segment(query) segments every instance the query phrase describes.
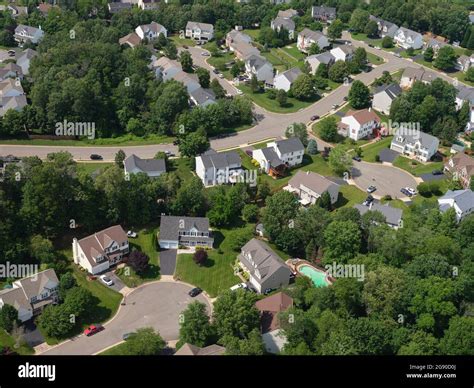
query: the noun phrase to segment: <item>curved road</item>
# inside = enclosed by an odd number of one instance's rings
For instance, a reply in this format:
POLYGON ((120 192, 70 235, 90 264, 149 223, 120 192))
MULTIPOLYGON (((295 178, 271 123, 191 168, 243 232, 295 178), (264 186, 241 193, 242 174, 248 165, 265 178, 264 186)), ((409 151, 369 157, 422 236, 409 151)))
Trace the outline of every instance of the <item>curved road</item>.
POLYGON ((165 341, 175 340, 179 338, 179 316, 189 303, 196 300, 206 304, 209 312, 211 307, 208 301, 202 294, 194 298, 189 297, 188 293, 191 287, 185 284, 174 282, 165 282, 161 281, 144 285, 134 290, 124 298, 125 305, 120 307, 119 311, 109 322, 104 325, 105 330, 90 337, 80 335, 60 344, 45 352, 40 355, 91 355, 99 352, 122 341, 122 335, 136 330, 143 327, 152 327, 157 330, 165 341))

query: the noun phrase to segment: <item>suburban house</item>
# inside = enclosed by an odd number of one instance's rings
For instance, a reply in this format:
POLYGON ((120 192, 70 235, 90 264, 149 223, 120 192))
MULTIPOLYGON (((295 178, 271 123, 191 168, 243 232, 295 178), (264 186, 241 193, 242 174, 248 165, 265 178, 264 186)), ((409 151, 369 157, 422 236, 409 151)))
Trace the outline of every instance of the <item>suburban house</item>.
POLYGON ((184 343, 180 349, 176 351, 175 356, 181 356, 179 355, 188 356, 216 356, 225 354, 226 348, 216 344, 210 345, 202 348, 188 343, 184 343))
POLYGON ((0 116, 3 116, 8 110, 12 109, 18 111, 22 110, 27 104, 26 96, 22 87, 20 83, 17 83, 13 78, 8 78, 0 82, 0 116))
POLYGON ((241 156, 235 151, 228 151, 219 153, 211 149, 209 151, 195 158, 196 173, 205 186, 212 186, 220 184, 231 183, 236 182, 243 171, 241 165, 241 156))
POLYGON ((180 82, 185 86, 189 94, 196 90, 200 88, 201 88, 199 81, 199 80, 196 74, 189 73, 183 72, 185 71, 181 71, 177 73, 176 73, 173 78, 175 81, 180 82))
POLYGON ((131 174, 144 173, 151 177, 157 177, 166 172, 166 164, 164 159, 142 159, 135 155, 136 154, 132 154, 124 160, 124 170, 125 174, 131 174))
POLYGON ((203 23, 188 21, 185 30, 185 34, 186 38, 190 38, 197 41, 202 42, 206 42, 212 40, 214 36, 214 28, 212 24, 203 23))
POLYGON ((377 114, 370 108, 356 111, 348 111, 338 124, 339 133, 344 136, 357 141, 377 134, 374 132, 380 127, 381 121, 377 114))
POLYGON ((164 56, 163 56, 153 61, 151 66, 155 73, 156 78, 160 79, 164 82, 173 79, 174 76, 182 71, 181 65, 178 61, 170 59, 164 56))
POLYGON ((292 18, 296 16, 298 16, 298 11, 297 11, 293 9, 288 9, 286 10, 282 10, 278 11, 277 17, 288 18, 292 18))
POLYGON ((465 72, 467 72, 471 66, 472 67, 474 64, 474 54, 470 56, 462 55, 461 55, 457 58, 455 66, 455 69, 465 72))
POLYGON ((385 218, 385 223, 390 227, 394 229, 398 229, 402 225, 401 220, 402 222, 402 216, 403 210, 389 206, 388 204, 384 205, 377 203, 372 202, 368 207, 362 204, 357 204, 353 207, 358 210, 361 216, 370 211, 377 211, 381 213, 385 218))
POLYGON ((245 59, 245 69, 248 76, 251 77, 255 75, 258 81, 263 81, 268 84, 273 84, 274 73, 272 64, 263 57, 259 55, 253 54, 246 58, 245 59))
POLYGON ((313 76, 316 72, 320 64, 323 64, 329 67, 330 66, 336 61, 335 57, 329 52, 323 52, 323 53, 312 55, 307 57, 305 60, 310 65, 313 76))
POLYGON ((159 0, 138 0, 137 4, 139 8, 140 8, 143 10, 152 10, 158 8, 159 6, 162 2, 159 0))
POLYGON ((346 45, 342 45, 337 47, 330 50, 330 52, 333 56, 335 59, 335 61, 341 60, 346 62, 347 61, 351 61, 354 55, 354 50, 352 46, 346 45))
POLYGON ((216 98, 215 93, 211 90, 213 89, 205 89, 201 87, 199 88, 194 90, 190 92, 189 93, 189 94, 191 105, 196 106, 201 106, 203 107, 216 103, 216 98))
POLYGON ((313 44, 317 44, 320 49, 324 49, 330 45, 328 38, 320 31, 313 31, 305 27, 298 35, 297 40, 297 47, 300 51, 307 52, 313 44))
POLYGON ((438 199, 439 210, 442 212, 446 212, 449 208, 454 208, 456 214, 456 218, 458 222, 468 215, 474 212, 474 192, 469 189, 462 190, 448 190, 446 194, 438 199))
POLYGON ((311 16, 315 19, 321 21, 327 22, 331 22, 336 19, 336 8, 334 7, 320 6, 313 6, 311 10, 311 16))
POLYGON ((7 304, 13 306, 18 312, 18 320, 23 323, 40 313, 47 305, 57 303, 58 299, 58 291, 59 281, 53 269, 48 269, 37 273, 29 277, 14 281, 11 288, 0 291, 0 309, 7 304))
POLYGON ((288 70, 278 74, 274 77, 274 81, 273 84, 275 89, 281 89, 286 91, 287 92, 289 91, 293 83, 299 76, 303 74, 299 67, 295 67, 288 70))
POLYGON ((23 51, 16 54, 16 63, 22 70, 23 75, 28 75, 31 62, 32 59, 38 55, 36 51, 29 48, 23 51))
POLYGON ((212 248, 214 239, 209 228, 209 219, 204 217, 190 217, 168 216, 162 215, 160 222, 160 229, 158 238, 159 246, 164 249, 177 249, 181 246, 194 247, 205 247, 212 248))
POLYGON ((279 32, 283 29, 287 31, 290 39, 293 39, 295 30, 295 22, 290 18, 280 17, 276 17, 275 19, 271 21, 271 29, 279 32))
POLYGON ((378 30, 378 34, 382 39, 386 36, 388 36, 393 39, 399 27, 395 24, 374 16, 370 14, 369 20, 374 21, 377 23, 378 30))
POLYGON ((165 27, 155 22, 151 22, 153 23, 142 25, 136 27, 135 32, 140 38, 141 40, 145 39, 152 40, 156 39, 161 34, 167 37, 167 31, 165 27))
POLYGON ((37 7, 37 10, 44 16, 46 17, 50 11, 54 8, 58 9, 58 6, 42 2, 44 3, 40 3, 37 7))
POLYGON ((0 11, 4 12, 9 11, 14 19, 20 16, 27 16, 28 14, 28 7, 26 6, 20 6, 13 4, 10 4, 6 5, 0 5, 0 11))
POLYGON ((298 137, 291 137, 291 138, 268 143, 266 148, 252 150, 252 158, 258 161, 262 170, 272 176, 281 175, 287 167, 292 167, 302 163, 304 152, 304 146, 298 137))
POLYGON ((326 192, 329 193, 331 204, 335 204, 338 199, 339 189, 339 185, 316 173, 308 171, 298 171, 290 180, 284 190, 291 192, 297 195, 300 203, 304 206, 315 204, 320 197, 326 192))
POLYGON ((234 29, 232 30, 226 34, 226 38, 225 43, 228 48, 232 51, 233 51, 232 46, 233 44, 240 43, 250 44, 252 42, 252 38, 248 35, 238 30, 234 29))
POLYGON ((124 257, 129 253, 129 245, 127 236, 121 225, 116 225, 103 230, 80 240, 74 238, 72 243, 74 263, 79 265, 87 270, 90 274, 95 275, 108 270, 111 267, 121 262, 124 257))
POLYGON ((421 81, 424 73, 424 69, 420 67, 416 68, 410 67, 408 67, 403 71, 400 82, 400 87, 403 89, 407 89, 411 88, 416 81, 421 81))
POLYGON ((243 270, 249 274, 249 283, 255 288, 258 293, 262 293, 269 289, 277 289, 289 284, 292 273, 290 269, 278 255, 263 241, 253 238, 242 247, 241 252, 238 256, 239 264, 243 270))
POLYGON ((471 157, 463 153, 457 153, 450 158, 448 162, 444 166, 444 171, 448 173, 455 179, 458 180, 465 189, 470 188, 471 181, 474 174, 474 159, 471 157))
POLYGON ((118 40, 120 45, 125 45, 125 44, 132 48, 136 47, 136 46, 140 45, 141 41, 141 39, 136 32, 131 32, 133 33, 128 34, 118 40))
POLYGON ((383 85, 376 89, 373 95, 372 103, 372 107, 376 110, 386 115, 390 113, 391 104, 402 92, 402 90, 398 84, 386 84, 388 85, 383 85))
POLYGON ((233 52, 235 54, 236 58, 240 60, 244 60, 248 57, 255 55, 259 56, 260 54, 260 50, 250 44, 243 41, 236 41, 229 44, 229 50, 233 52))
POLYGON ((14 33, 14 37, 15 41, 21 45, 26 42, 31 42, 36 44, 42 39, 44 35, 44 31, 39 28, 29 26, 21 24, 19 24, 15 29, 14 33))
POLYGON ((434 38, 429 38, 425 44, 425 52, 427 48, 432 48, 434 53, 434 57, 436 57, 439 50, 441 48, 445 46, 449 46, 447 43, 441 40, 434 38))
POLYGON ((275 354, 280 352, 287 341, 286 337, 280 328, 280 322, 278 315, 292 307, 293 307, 293 299, 289 296, 282 292, 279 292, 275 294, 267 297, 256 302, 255 306, 260 312, 260 327, 264 344, 267 352, 275 354))
POLYGON ((459 85, 455 87, 457 91, 456 98, 456 110, 457 110, 461 109, 464 103, 474 104, 474 88, 472 87, 468 87, 463 85, 459 85))
POLYGON ((111 2, 113 3, 108 3, 108 11, 112 14, 118 13, 122 11, 123 10, 129 10, 132 8, 132 4, 128 2, 111 2))
POLYGON ((23 72, 21 67, 14 63, 10 62, 11 63, 8 63, 4 66, 0 68, 0 81, 2 81, 8 78, 14 78, 23 79, 23 72))
POLYGON ((418 49, 422 48, 423 44, 423 39, 421 34, 412 30, 402 27, 400 27, 397 31, 394 37, 394 40, 397 45, 405 49, 409 48, 418 49))
POLYGON ((392 140, 390 148, 391 149, 404 155, 414 158, 423 162, 427 162, 434 156, 438 149, 439 143, 439 139, 433 136, 418 130, 412 130, 403 128, 399 128, 396 132, 392 140))

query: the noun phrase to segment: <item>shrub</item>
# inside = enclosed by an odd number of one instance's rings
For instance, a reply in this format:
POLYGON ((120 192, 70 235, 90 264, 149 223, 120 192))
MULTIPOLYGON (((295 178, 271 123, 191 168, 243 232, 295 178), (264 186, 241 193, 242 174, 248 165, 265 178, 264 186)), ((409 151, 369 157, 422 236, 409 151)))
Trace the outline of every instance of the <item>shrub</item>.
POLYGON ((380 157, 377 153, 377 155, 375 155, 375 160, 376 162, 380 162, 380 157))
POLYGON ((193 257, 194 262, 200 266, 201 266, 207 261, 208 255, 207 251, 206 251, 203 249, 197 249, 194 254, 193 257))

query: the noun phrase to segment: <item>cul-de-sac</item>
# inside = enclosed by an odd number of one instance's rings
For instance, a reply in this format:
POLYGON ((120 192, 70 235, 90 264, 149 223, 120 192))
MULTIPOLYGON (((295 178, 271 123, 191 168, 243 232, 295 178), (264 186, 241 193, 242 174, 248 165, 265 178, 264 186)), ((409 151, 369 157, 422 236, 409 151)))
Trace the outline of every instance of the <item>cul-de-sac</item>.
POLYGON ((474 6, 471 0, 129 0, 111 2, 101 0, 0 0, 0 355, 251 356, 276 355, 294 356, 371 355, 429 356, 474 355, 474 6))

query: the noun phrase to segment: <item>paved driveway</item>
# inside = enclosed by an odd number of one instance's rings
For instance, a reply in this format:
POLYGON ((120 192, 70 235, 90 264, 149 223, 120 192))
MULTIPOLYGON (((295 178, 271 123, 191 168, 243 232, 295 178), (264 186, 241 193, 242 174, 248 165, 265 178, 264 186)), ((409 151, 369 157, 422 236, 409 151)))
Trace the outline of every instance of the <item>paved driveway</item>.
POLYGON ((379 196, 390 195, 393 199, 404 197, 400 190, 403 187, 408 187, 416 188, 417 183, 413 177, 408 173, 395 167, 373 163, 361 162, 354 162, 352 173, 352 178, 357 185, 364 191, 371 185, 377 186, 377 190, 372 194, 379 196))
POLYGON ((160 271, 161 275, 173 275, 175 271, 176 265, 176 261, 177 251, 173 249, 168 249, 166 250, 161 250, 160 253, 160 271))
POLYGON ((121 341, 124 333, 132 332, 143 327, 152 327, 160 333, 164 340, 169 341, 178 339, 179 329, 179 316, 189 303, 195 300, 205 303, 210 311, 210 306, 207 300, 202 294, 195 298, 189 297, 188 293, 191 287, 184 284, 172 282, 156 282, 140 287, 135 290, 124 299, 125 305, 122 306, 114 319, 105 325, 105 330, 90 337, 81 335, 46 352, 41 355, 92 355, 121 341))

